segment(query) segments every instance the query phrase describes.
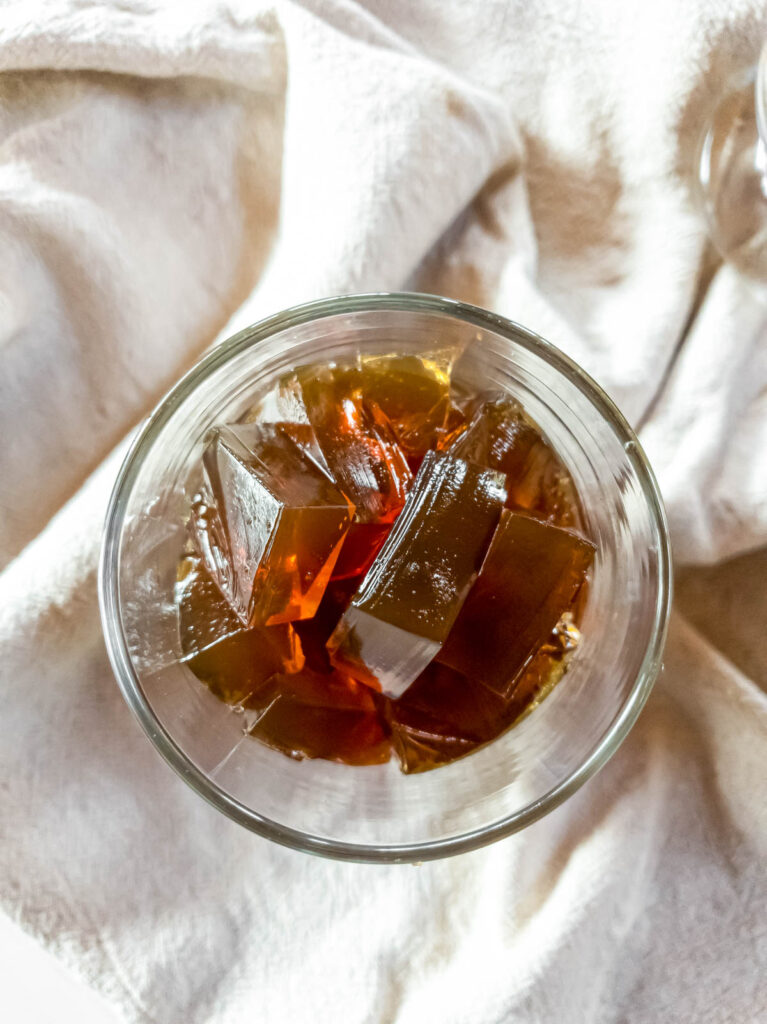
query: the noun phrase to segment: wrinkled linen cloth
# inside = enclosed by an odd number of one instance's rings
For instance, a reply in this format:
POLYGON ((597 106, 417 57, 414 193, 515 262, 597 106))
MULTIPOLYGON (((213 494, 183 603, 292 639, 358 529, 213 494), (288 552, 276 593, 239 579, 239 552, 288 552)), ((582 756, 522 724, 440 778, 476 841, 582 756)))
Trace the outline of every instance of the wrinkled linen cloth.
POLYGON ((124 1020, 167 1024, 492 1022, 739 1023, 767 1020, 766 760, 767 748, 767 304, 732 270, 712 262, 693 186, 696 145, 706 113, 730 74, 754 61, 767 26, 764 4, 747 0, 524 2, 520 0, 297 0, 278 3, 24 0, 0 9, 0 898, 2 909, 105 997, 124 1020), (169 386, 216 338, 287 305, 329 294, 405 287, 471 300, 520 321, 562 347, 596 377, 640 430, 667 502, 679 583, 663 675, 632 734, 612 761, 569 802, 525 832, 477 853, 419 866, 374 867, 317 860, 255 838, 207 806, 155 754, 119 696, 101 640, 96 593, 97 556, 106 501, 131 431, 169 386))

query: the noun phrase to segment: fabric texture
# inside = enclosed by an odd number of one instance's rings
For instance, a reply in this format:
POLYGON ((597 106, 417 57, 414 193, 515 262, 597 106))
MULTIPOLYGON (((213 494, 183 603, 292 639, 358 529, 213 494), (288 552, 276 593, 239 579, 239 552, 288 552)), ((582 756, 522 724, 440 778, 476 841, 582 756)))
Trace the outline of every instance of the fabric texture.
POLYGON ((751 64, 767 31, 765 7, 754 0, 588 1, 324 0, 87 3, 77 0, 4 3, 0 23, 0 666, 0 898, 3 909, 132 1021, 179 1024, 340 1020, 347 1024, 500 1022, 742 1024, 767 1018, 767 806, 764 765, 767 752, 767 550, 767 304, 735 272, 712 261, 691 182, 704 115, 731 72, 751 64), (597 378, 639 430, 666 499, 680 581, 663 674, 636 728, 614 759, 569 802, 525 832, 477 853, 421 866, 372 867, 319 861, 255 838, 208 807, 155 755, 118 694, 101 639, 96 593, 97 559, 105 504, 129 435, 165 390, 216 338, 289 304, 329 294, 405 287, 467 299, 508 315, 555 342, 597 378))

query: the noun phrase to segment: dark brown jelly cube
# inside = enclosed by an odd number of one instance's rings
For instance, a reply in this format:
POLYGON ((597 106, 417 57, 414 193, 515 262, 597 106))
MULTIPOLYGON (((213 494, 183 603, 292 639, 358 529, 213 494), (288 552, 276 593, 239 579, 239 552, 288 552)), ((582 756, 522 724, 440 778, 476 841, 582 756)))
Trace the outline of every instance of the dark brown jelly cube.
POLYGON ((391 749, 387 729, 369 689, 337 672, 321 674, 306 668, 302 672, 291 675, 276 675, 246 701, 246 707, 258 713, 257 723, 249 730, 252 736, 294 758, 319 758, 355 765, 381 764, 389 759, 391 749))
POLYGON ((450 762, 497 738, 539 703, 562 680, 577 637, 577 629, 568 622, 562 622, 562 634, 557 630, 533 656, 518 677, 509 696, 504 697, 472 677, 466 676, 434 661, 399 700, 391 701, 382 696, 378 698, 390 727, 392 746, 405 773, 423 772, 450 762))
POLYGON ((438 656, 440 662, 458 671, 476 678, 502 695, 508 696, 527 661, 542 644, 546 643, 560 618, 570 607, 593 559, 595 546, 579 535, 525 515, 504 510, 479 574, 438 656))
POLYGON ((577 494, 570 475, 554 450, 517 402, 505 396, 496 396, 479 403, 473 403, 474 413, 464 430, 455 430, 452 439, 441 445, 457 456, 506 473, 508 480, 508 507, 526 510, 557 525, 568 527, 578 526, 580 522, 577 494))
POLYGON ((499 695, 475 680, 435 662, 427 667, 400 699, 384 703, 391 730, 393 747, 405 772, 413 773, 427 770, 466 754, 499 735, 510 722, 509 704, 499 695))
POLYGON ((443 454, 431 452, 426 455, 404 509, 327 645, 333 664, 362 681, 380 686, 389 696, 400 696, 435 656, 449 632, 479 568, 499 518, 505 496, 503 475, 443 454))

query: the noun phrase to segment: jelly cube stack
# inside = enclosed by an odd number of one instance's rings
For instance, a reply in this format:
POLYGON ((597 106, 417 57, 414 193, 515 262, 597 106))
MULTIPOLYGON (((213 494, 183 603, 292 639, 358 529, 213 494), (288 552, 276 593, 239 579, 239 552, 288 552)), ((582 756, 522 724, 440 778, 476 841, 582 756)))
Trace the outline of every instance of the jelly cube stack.
POLYGON ((189 543, 181 558, 175 594, 184 662, 212 692, 240 712, 252 737, 294 758, 317 757, 355 766, 382 764, 394 753, 404 773, 418 773, 449 763, 494 740, 528 711, 562 676, 579 637, 577 623, 595 550, 582 528, 582 514, 573 480, 546 438, 513 397, 458 391, 451 377, 458 349, 446 345, 422 356, 385 354, 297 368, 260 397, 239 423, 224 424, 210 433, 202 455, 203 485, 192 503, 189 543))

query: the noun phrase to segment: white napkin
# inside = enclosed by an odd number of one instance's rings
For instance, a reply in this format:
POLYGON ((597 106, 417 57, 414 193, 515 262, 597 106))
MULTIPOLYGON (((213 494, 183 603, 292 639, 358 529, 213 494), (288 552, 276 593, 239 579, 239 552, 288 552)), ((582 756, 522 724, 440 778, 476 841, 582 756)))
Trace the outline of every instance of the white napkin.
POLYGON ((415 868, 342 865, 289 852, 250 835, 208 808, 154 754, 117 693, 100 637, 94 588, 100 523, 128 432, 214 337, 290 303, 330 293, 412 287, 476 301, 520 321, 560 345, 596 376, 638 426, 665 493, 678 561, 712 562, 767 543, 767 305, 726 267, 702 290, 706 232, 691 192, 695 147, 706 110, 729 72, 754 60, 767 26, 763 6, 750 0, 612 3, 404 0, 160 4, 29 0, 4 5, 0 22, 0 611, 0 898, 3 909, 133 1021, 179 1024, 339 1020, 346 1024, 503 1022, 753 1022, 764 1019, 767 699, 759 687, 767 675, 765 552, 685 575, 661 681, 633 733, 613 761, 566 805, 524 833, 479 853, 415 868))

